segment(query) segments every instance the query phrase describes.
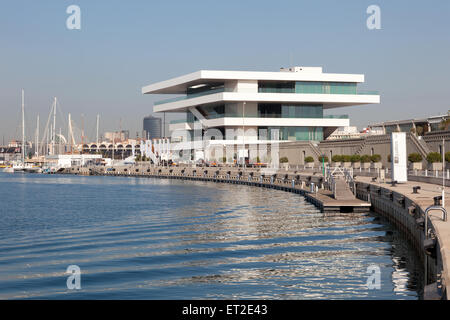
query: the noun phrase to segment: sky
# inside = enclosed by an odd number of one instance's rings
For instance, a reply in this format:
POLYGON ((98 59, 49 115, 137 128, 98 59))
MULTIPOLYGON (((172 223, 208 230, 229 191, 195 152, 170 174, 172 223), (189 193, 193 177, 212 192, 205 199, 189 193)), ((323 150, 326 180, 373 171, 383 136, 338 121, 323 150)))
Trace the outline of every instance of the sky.
MULTIPOLYGON (((450 109, 450 0, 423 1, 399 0, 394 1, 336 0, 297 1, 277 0, 178 1, 52 0, 0 0, 0 142, 21 136, 21 89, 25 88, 26 129, 28 138, 33 140, 38 113, 41 129, 45 127, 53 98, 57 97, 62 112, 58 116, 57 127, 65 128, 67 113, 71 113, 76 127, 85 129, 85 133, 91 140, 95 138, 96 115, 100 113, 100 131, 129 130, 132 137, 142 130, 142 118, 152 113, 152 104, 162 96, 141 95, 141 88, 146 85, 202 69, 272 71, 292 65, 305 66, 321 66, 327 73, 356 73, 365 75, 365 83, 360 85, 361 89, 380 91, 381 104, 333 109, 329 114, 348 114, 352 125, 362 128, 371 123, 388 120, 416 118, 444 114, 450 109), (78 5, 81 10, 81 30, 69 30, 65 24, 70 15, 65 11, 69 5, 78 5), (366 11, 369 5, 379 5, 381 13, 381 30, 369 30, 365 22, 370 15, 366 11)), ((167 122, 178 116, 166 116, 167 122)))

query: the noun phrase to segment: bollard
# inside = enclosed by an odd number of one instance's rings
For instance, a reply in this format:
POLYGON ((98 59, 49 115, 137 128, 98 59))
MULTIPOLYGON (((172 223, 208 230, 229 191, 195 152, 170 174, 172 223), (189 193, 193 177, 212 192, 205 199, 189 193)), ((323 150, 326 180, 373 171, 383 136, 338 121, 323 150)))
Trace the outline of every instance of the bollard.
POLYGON ((441 204, 442 196, 435 196, 436 197, 433 197, 435 207, 436 206, 441 206, 441 204))

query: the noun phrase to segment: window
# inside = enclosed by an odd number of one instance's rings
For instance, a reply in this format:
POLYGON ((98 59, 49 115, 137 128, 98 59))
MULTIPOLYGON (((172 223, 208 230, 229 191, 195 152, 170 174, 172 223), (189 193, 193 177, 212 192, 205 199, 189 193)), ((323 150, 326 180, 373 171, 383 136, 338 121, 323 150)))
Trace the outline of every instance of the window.
POLYGON ((295 89, 295 93, 314 94, 357 94, 357 83, 333 82, 308 82, 300 81, 296 82, 295 89))
POLYGON ((323 118, 323 105, 309 105, 297 104, 292 105, 270 104, 258 104, 258 116, 268 118, 323 118))
MULTIPOLYGON (((274 140, 281 140, 300 141, 305 140, 303 141, 308 141, 312 140, 319 141, 323 140, 323 127, 267 127, 269 139, 274 140)), ((262 127, 258 128, 261 129, 262 127)))

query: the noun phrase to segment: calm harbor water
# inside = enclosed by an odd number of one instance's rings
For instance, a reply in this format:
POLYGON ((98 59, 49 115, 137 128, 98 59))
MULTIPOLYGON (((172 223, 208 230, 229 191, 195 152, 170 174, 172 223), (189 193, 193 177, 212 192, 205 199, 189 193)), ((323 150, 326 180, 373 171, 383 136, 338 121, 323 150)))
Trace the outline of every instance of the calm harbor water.
POLYGON ((420 262, 405 239, 388 223, 375 214, 347 214, 328 216, 321 213, 299 195, 278 191, 245 186, 186 181, 117 177, 91 177, 0 173, 0 299, 30 298, 35 299, 419 299, 423 273, 420 262), (66 285, 68 265, 78 265, 81 269, 81 290, 69 290, 66 285), (381 271, 381 289, 369 290, 366 284, 368 276, 367 267, 377 265, 381 271))

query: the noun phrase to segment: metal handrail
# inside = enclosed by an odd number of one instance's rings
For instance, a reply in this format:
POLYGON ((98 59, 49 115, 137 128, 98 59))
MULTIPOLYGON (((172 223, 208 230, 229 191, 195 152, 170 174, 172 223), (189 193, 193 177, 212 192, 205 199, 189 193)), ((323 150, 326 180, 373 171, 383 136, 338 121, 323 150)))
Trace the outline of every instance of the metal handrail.
POLYGON ((441 211, 443 215, 442 219, 443 221, 447 221, 447 212, 445 208, 441 206, 440 206, 432 205, 434 206, 429 206, 425 211, 425 239, 429 238, 428 237, 428 212, 432 210, 437 210, 441 211))
MULTIPOLYGON (((447 221, 447 212, 445 208, 441 206, 432 205, 425 209, 425 217, 424 221, 425 225, 424 231, 425 235, 425 239, 428 239, 428 215, 429 211, 433 210, 437 210, 441 211, 443 215, 442 219, 444 220, 442 221, 447 221)), ((425 285, 427 285, 428 277, 427 278, 428 268, 428 257, 425 253, 424 266, 424 281, 425 285)))

